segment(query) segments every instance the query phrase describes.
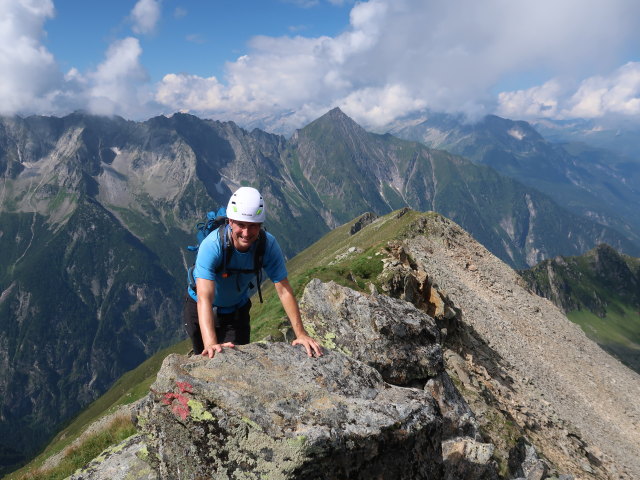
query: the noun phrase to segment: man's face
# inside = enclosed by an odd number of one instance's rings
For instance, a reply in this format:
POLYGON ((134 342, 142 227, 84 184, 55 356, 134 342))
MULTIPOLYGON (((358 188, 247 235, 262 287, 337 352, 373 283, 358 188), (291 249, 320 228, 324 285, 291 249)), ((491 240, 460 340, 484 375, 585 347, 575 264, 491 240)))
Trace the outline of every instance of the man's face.
POLYGON ((258 239, 259 232, 261 227, 260 223, 245 222, 233 220, 229 220, 232 232, 232 238, 235 248, 240 251, 245 251, 249 249, 252 243, 258 239))

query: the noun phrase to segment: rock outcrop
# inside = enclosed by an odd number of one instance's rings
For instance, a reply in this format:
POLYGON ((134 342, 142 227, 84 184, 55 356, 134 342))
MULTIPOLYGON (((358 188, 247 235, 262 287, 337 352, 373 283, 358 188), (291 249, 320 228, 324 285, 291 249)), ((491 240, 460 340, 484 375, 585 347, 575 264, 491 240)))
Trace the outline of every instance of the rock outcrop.
POLYGON ((421 389, 428 379, 443 371, 442 353, 439 342, 439 333, 434 320, 408 302, 391 298, 384 295, 365 295, 332 282, 326 283, 313 279, 307 286, 300 302, 305 327, 328 348, 334 348, 368 364, 381 373, 385 381, 399 385, 419 385, 421 389))
POLYGON ((376 294, 367 295, 339 285, 333 282, 323 283, 316 279, 309 282, 300 301, 305 328, 313 333, 327 348, 341 351, 375 368, 380 372, 385 380, 395 384, 424 388, 435 400, 443 425, 443 453, 444 463, 443 478, 492 478, 496 473, 491 459, 492 445, 482 443, 475 416, 452 382, 444 367, 440 342, 440 333, 433 318, 406 301, 376 294))
POLYGON ((148 458, 161 478, 272 479, 427 479, 442 478, 441 440, 442 424, 432 397, 426 391, 396 387, 385 383, 376 370, 339 352, 329 350, 321 358, 309 358, 302 348, 280 343, 262 344, 258 343, 226 350, 212 359, 171 355, 166 359, 139 418, 141 429, 147 436, 148 458))
POLYGON ((437 215, 426 215, 419 218, 408 230, 400 245, 390 250, 386 265, 397 270, 395 285, 417 282, 432 285, 447 305, 454 305, 457 315, 447 321, 444 354, 448 371, 458 380, 461 390, 486 433, 492 428, 491 441, 509 450, 512 437, 526 436, 544 458, 562 472, 581 478, 640 478, 640 410, 637 399, 640 395, 640 376, 604 352, 550 302, 530 293, 516 272, 500 261, 452 221, 437 215))
POLYGON ((107 449, 89 463, 81 470, 70 476, 68 480, 161 480, 157 473, 146 460, 148 456, 145 442, 141 435, 133 435, 119 444, 107 449))

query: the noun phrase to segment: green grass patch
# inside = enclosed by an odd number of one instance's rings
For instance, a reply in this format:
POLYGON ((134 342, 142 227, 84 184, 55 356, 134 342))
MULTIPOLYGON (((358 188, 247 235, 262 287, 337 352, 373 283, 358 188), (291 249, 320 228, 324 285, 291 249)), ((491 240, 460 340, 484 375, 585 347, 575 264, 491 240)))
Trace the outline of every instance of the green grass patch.
POLYGON ((57 211, 66 199, 70 198, 74 204, 78 202, 78 194, 74 193, 67 192, 66 190, 60 189, 50 202, 48 208, 49 213, 57 211))
POLYGON ((569 319, 580 326, 589 338, 600 343, 618 343, 628 347, 633 347, 640 350, 640 312, 635 311, 628 306, 617 304, 615 308, 608 308, 606 316, 601 318, 587 310, 580 310, 571 312, 567 315, 569 319))
MULTIPOLYGON (((372 225, 351 236, 350 230, 355 221, 339 227, 325 235, 322 239, 306 249, 288 262, 289 280, 297 299, 300 298, 307 284, 315 277, 324 282, 333 281, 341 285, 360 291, 367 291, 367 283, 373 283, 376 287, 380 287, 376 278, 383 270, 382 255, 378 254, 390 240, 407 233, 410 225, 422 214, 411 211, 396 219, 397 211, 378 220, 372 225), (347 253, 350 247, 359 248, 359 253, 347 253), (336 261, 336 257, 345 255, 344 260, 336 261)), ((253 297, 251 341, 258 341, 270 335, 275 338, 280 336, 280 330, 288 325, 284 311, 272 285, 263 288, 264 305, 258 302, 257 297, 253 297)))
POLYGON ((602 318, 587 310, 574 311, 567 314, 569 319, 580 326, 588 337, 597 343, 606 351, 640 374, 640 312, 625 305, 616 304, 614 308, 608 308, 606 316, 602 318))
POLYGON ((80 445, 72 447, 68 449, 60 462, 55 468, 44 470, 37 469, 26 473, 18 478, 21 480, 39 480, 43 479, 54 480, 64 479, 71 475, 78 469, 82 467, 95 458, 108 447, 115 445, 127 438, 136 433, 136 429, 129 418, 116 418, 108 427, 101 431, 87 437, 80 445))

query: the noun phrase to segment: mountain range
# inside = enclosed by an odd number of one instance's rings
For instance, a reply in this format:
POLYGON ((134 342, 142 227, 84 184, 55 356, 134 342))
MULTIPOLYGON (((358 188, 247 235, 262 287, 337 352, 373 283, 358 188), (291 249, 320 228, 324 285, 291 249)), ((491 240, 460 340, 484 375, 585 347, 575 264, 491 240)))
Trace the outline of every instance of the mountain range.
POLYGON ((475 123, 466 123, 462 117, 444 114, 432 114, 417 124, 399 126, 391 132, 402 138, 420 141, 433 148, 441 148, 469 159, 477 164, 490 166, 498 172, 545 193, 556 202, 576 214, 590 218, 602 224, 611 226, 633 242, 638 243, 640 236, 640 174, 640 162, 615 151, 574 141, 558 143, 552 142, 543 137, 531 124, 490 115, 475 123))
POLYGON ((618 120, 614 122, 590 119, 555 120, 549 119, 539 119, 531 122, 533 127, 550 142, 562 144, 571 143, 582 143, 598 148, 618 153, 634 163, 640 159, 640 136, 637 128, 630 122, 618 120))
POLYGON ((435 210, 453 219, 509 265, 522 268, 557 255, 578 255, 604 241, 629 255, 640 255, 636 238, 616 229, 618 219, 601 223, 561 207, 548 195, 466 158, 415 142, 365 131, 337 108, 296 132, 290 139, 255 129, 249 132, 230 122, 213 121, 182 114, 136 122, 77 113, 64 117, 0 118, 0 386, 3 392, 0 408, 0 463, 12 466, 34 452, 63 423, 112 384, 114 380, 154 352, 184 336, 179 322, 186 267, 194 260, 184 246, 193 244, 193 227, 207 211, 225 204, 231 192, 243 184, 259 188, 267 201, 269 229, 277 238, 289 258, 332 229, 369 210, 379 215, 407 205, 419 211, 435 210))

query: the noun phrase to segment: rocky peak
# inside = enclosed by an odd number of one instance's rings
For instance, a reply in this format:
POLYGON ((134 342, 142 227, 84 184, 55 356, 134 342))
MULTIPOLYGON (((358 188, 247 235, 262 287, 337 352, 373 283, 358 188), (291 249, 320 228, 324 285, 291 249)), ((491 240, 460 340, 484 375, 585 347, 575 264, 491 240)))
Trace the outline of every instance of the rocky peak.
POLYGON ((346 135, 350 136, 354 135, 361 136, 367 133, 361 126, 343 112, 340 108, 336 107, 314 121, 299 131, 299 135, 312 134, 326 136, 334 134, 346 135))
POLYGON ((354 121, 344 113, 339 107, 335 107, 328 112, 322 117, 319 118, 327 117, 335 121, 354 121))
POLYGON ((592 258, 594 262, 594 267, 597 274, 606 283, 613 286, 618 289, 622 288, 626 288, 640 292, 640 288, 633 288, 638 287, 640 279, 636 278, 630 267, 623 257, 613 248, 606 244, 601 244, 586 254, 587 258, 592 258))

